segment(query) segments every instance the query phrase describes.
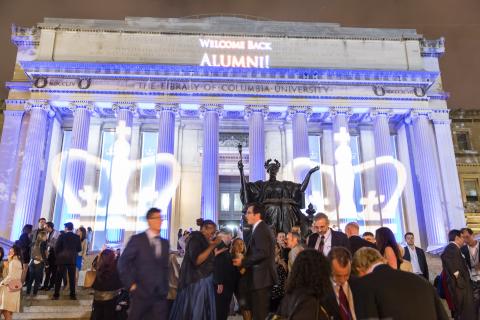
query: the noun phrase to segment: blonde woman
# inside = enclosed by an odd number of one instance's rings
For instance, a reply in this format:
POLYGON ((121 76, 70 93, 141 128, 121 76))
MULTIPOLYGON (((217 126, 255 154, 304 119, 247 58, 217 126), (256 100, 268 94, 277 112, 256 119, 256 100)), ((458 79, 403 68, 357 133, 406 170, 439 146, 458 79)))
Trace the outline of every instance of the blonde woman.
POLYGON ((36 296, 41 283, 46 263, 47 263, 47 232, 42 230, 37 233, 36 239, 31 249, 31 260, 29 264, 29 276, 27 280, 27 287, 26 294, 29 295, 32 289, 32 285, 33 283, 33 295, 36 296))
POLYGON ((8 259, 8 272, 6 276, 0 283, 0 312, 4 316, 6 320, 11 320, 14 312, 19 312, 20 308, 21 290, 22 265, 22 261, 21 250, 19 246, 15 245, 9 250, 8 259), (19 283, 20 288, 17 290, 13 290, 8 286, 15 282, 19 283))

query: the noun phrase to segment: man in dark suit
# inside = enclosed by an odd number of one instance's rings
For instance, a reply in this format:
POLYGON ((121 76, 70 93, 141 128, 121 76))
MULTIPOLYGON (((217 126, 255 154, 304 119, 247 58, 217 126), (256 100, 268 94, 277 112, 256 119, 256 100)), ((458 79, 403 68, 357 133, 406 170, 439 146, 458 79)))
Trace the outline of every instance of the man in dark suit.
POLYGON ((246 255, 243 260, 239 258, 233 259, 233 265, 240 267, 245 267, 247 271, 250 304, 253 320, 264 320, 268 314, 269 309, 270 295, 272 287, 277 281, 277 276, 274 259, 275 245, 275 238, 272 231, 267 224, 263 221, 264 215, 264 210, 263 205, 255 203, 248 206, 246 217, 247 223, 252 226, 252 235, 247 247, 246 255))
POLYGON ((473 233, 473 229, 468 228, 461 229, 462 238, 464 239, 465 245, 461 247, 461 251, 465 259, 467 265, 470 271, 470 275, 472 286, 473 294, 474 308, 476 319, 478 319, 480 315, 480 249, 480 243, 474 238, 473 233))
POLYGON ((59 299, 59 295, 62 279, 65 272, 68 272, 68 278, 70 290, 70 300, 76 300, 76 296, 75 287, 76 283, 75 278, 76 260, 78 253, 82 250, 81 245, 80 237, 73 232, 74 225, 70 222, 64 224, 65 228, 65 232, 60 235, 55 244, 55 253, 57 269, 57 272, 55 284, 55 291, 52 299, 57 300, 59 299))
POLYGON ((237 278, 237 274, 236 267, 233 266, 232 261, 232 257, 229 251, 229 246, 232 239, 232 231, 228 230, 223 230, 216 236, 222 240, 219 246, 214 250, 215 254, 213 278, 216 294, 215 293, 216 315, 216 320, 227 320, 229 314, 230 304, 236 284, 237 278))
POLYGON ((411 273, 395 270, 386 264, 381 254, 376 249, 364 247, 358 250, 353 259, 353 265, 361 277, 351 282, 351 287, 354 299, 357 319, 393 319, 397 320, 428 319, 445 320, 449 319, 434 287, 424 279, 411 273))
POLYGON ((450 231, 448 236, 450 243, 445 248, 441 256, 443 269, 447 275, 447 280, 448 288, 452 296, 454 307, 453 314, 455 319, 460 320, 474 319, 473 293, 471 284, 469 271, 465 260, 461 252, 460 248, 464 245, 464 241, 459 230, 454 229, 450 231))
POLYGON ((160 233, 162 221, 161 216, 161 210, 156 208, 152 208, 147 211, 146 217, 149 228, 144 232, 132 236, 119 259, 118 264, 118 269, 123 285, 130 291, 130 297, 129 320, 151 319, 166 320, 168 317, 167 295, 169 287, 168 281, 169 255, 169 242, 160 237, 160 233))
POLYGON ((365 240, 359 236, 359 227, 358 223, 354 222, 349 222, 345 227, 345 234, 347 235, 350 247, 350 249, 352 256, 354 255, 357 250, 363 247, 367 247, 376 248, 375 244, 372 243, 366 240, 365 240))
POLYGON ((331 248, 341 246, 346 248, 350 251, 350 245, 347 236, 341 232, 335 231, 329 227, 329 219, 327 215, 323 213, 319 213, 314 216, 313 221, 313 228, 315 233, 311 234, 307 239, 307 247, 315 249, 323 253, 326 257, 331 249, 331 248))
POLYGON ((407 244, 404 249, 405 253, 404 254, 403 259, 411 262, 413 270, 413 273, 422 276, 427 280, 429 280, 429 274, 428 267, 425 254, 421 248, 415 246, 414 238, 414 234, 410 232, 407 232, 404 237, 407 244))

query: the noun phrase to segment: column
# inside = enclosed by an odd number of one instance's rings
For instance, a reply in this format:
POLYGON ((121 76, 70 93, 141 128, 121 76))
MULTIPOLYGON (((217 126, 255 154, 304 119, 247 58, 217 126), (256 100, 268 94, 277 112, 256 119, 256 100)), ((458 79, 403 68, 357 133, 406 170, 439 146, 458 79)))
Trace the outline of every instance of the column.
POLYGON ((349 108, 341 107, 335 107, 330 109, 330 115, 332 120, 334 155, 335 163, 334 167, 336 187, 336 196, 339 220, 338 218, 339 227, 343 230, 346 223, 353 221, 357 221, 357 213, 354 198, 354 172, 352 164, 352 154, 350 144, 350 138, 348 122, 351 112, 349 108))
POLYGON ((107 233, 107 243, 122 243, 124 236, 126 224, 126 216, 129 210, 128 198, 127 195, 130 175, 132 168, 130 161, 130 145, 133 120, 133 116, 136 111, 136 106, 131 103, 119 103, 112 106, 116 114, 117 120, 117 125, 115 133, 115 142, 113 148, 113 155, 110 178, 111 186, 106 225, 107 233))
POLYGON ((324 193, 324 204, 325 212, 329 217, 331 224, 338 225, 338 216, 337 207, 336 190, 334 169, 335 161, 334 154, 333 137, 332 128, 324 128, 323 130, 321 143, 322 145, 322 163, 325 167, 329 169, 327 174, 324 173, 322 177, 324 193))
MULTIPOLYGON (((308 139, 308 120, 313 111, 310 106, 292 106, 288 108, 288 113, 292 123, 293 160, 293 167, 294 181, 298 183, 302 183, 311 166, 308 139)), ((307 206, 311 192, 310 185, 306 191, 306 195, 307 206)))
POLYGON ((204 105, 200 107, 200 113, 203 118, 203 123, 204 127, 203 134, 203 150, 202 173, 202 182, 201 215, 204 220, 209 219, 218 222, 218 196, 219 188, 218 165, 218 160, 219 146, 218 142, 219 138, 219 119, 223 111, 223 107, 219 105, 204 105))
POLYGON ((7 223, 10 219, 9 214, 9 210, 11 201, 11 197, 13 189, 13 182, 16 172, 17 153, 20 140, 20 133, 24 111, 22 110, 4 110, 4 120, 3 129, 0 142, 0 221, 4 221, 0 225, 0 237, 6 238, 10 238, 10 233, 11 223, 7 223))
POLYGON ((447 234, 444 220, 442 212, 441 197, 442 189, 440 188, 436 165, 437 161, 436 155, 434 151, 435 138, 432 125, 429 120, 430 112, 412 111, 411 115, 413 123, 413 132, 415 147, 414 157, 415 157, 415 164, 418 165, 417 172, 420 186, 423 206, 423 212, 427 234, 428 246, 428 250, 433 250, 447 243, 447 234))
POLYGON ((157 194, 157 201, 156 206, 162 210, 162 215, 166 221, 162 227, 161 234, 162 238, 169 238, 170 234, 171 220, 171 203, 172 197, 175 191, 174 178, 173 180, 175 158, 174 157, 175 133, 175 117, 178 111, 178 105, 174 104, 170 105, 156 105, 159 132, 158 136, 157 155, 156 174, 155 187, 157 194))
POLYGON ((444 209, 447 214, 449 229, 462 229, 466 224, 462 198, 457 169, 451 130, 451 121, 449 118, 449 110, 445 110, 434 111, 433 118, 434 131, 435 133, 437 150, 442 178, 442 184, 445 200, 444 209))
POLYGON ((46 141, 49 113, 53 112, 46 101, 38 101, 32 100, 27 103, 25 107, 26 112, 30 112, 30 119, 29 126, 27 130, 26 142, 16 198, 13 224, 10 236, 10 240, 14 241, 18 239, 25 224, 34 224, 34 221, 38 190, 41 172, 44 166, 44 154, 46 141))
POLYGON ((264 165, 265 159, 265 135, 264 120, 268 113, 268 106, 259 106, 251 105, 245 107, 245 117, 248 121, 249 125, 249 181, 254 182, 260 180, 265 180, 265 170, 264 165))
POLYGON ((65 222, 72 221, 77 228, 80 221, 80 217, 85 210, 86 201, 82 198, 81 194, 84 190, 85 173, 87 160, 87 155, 90 121, 91 115, 93 111, 93 105, 89 102, 74 102, 69 106, 73 113, 73 120, 71 146, 69 151, 64 192, 64 201, 66 201, 66 212, 62 212, 61 226, 65 222))
POLYGON ((396 187, 398 179, 396 169, 390 163, 395 160, 390 132, 389 119, 391 115, 391 110, 385 109, 374 109, 370 114, 373 124, 375 151, 376 162, 375 169, 375 174, 377 185, 377 194, 380 206, 378 206, 383 225, 391 229, 398 239, 402 239, 402 221, 401 216, 397 208, 399 199, 391 199, 396 187), (388 163, 382 164, 384 162, 388 163))

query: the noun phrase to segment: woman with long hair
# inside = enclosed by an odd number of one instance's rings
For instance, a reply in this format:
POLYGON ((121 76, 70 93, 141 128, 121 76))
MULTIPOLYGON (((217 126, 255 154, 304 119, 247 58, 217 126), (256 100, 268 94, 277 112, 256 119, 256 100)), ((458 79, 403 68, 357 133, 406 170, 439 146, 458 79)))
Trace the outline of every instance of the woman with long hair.
POLYGON ((285 293, 285 284, 287 277, 287 264, 284 260, 282 256, 282 248, 280 244, 276 242, 275 249, 275 264, 278 278, 278 282, 273 286, 271 295, 270 306, 270 312, 276 312, 285 293))
POLYGON ((400 252, 398 244, 393 233, 389 228, 385 227, 380 227, 382 228, 377 229, 375 234, 376 244, 377 248, 386 260, 389 266, 394 269, 399 269, 400 266, 403 260, 400 252))
POLYGON ((110 249, 106 249, 101 252, 97 261, 96 274, 95 280, 92 286, 94 290, 94 296, 92 308, 91 320, 110 319, 114 320, 119 318, 116 311, 117 299, 119 291, 122 287, 122 284, 118 274, 116 257, 114 251, 110 249))
POLYGON ((87 237, 87 233, 86 229, 82 226, 81 226, 76 230, 76 234, 80 237, 81 245, 81 250, 78 254, 76 260, 76 281, 78 280, 78 276, 80 271, 82 270, 83 262, 86 256, 88 245, 87 237))
POLYGON ((281 304, 279 314, 282 316, 292 320, 327 320, 331 318, 325 308, 327 298, 333 291, 332 283, 330 277, 331 273, 329 263, 326 257, 321 253, 316 250, 308 249, 299 253, 296 258, 286 283, 286 294, 281 304))
POLYGON ((27 287, 26 294, 29 295, 32 289, 32 283, 33 285, 33 295, 36 296, 42 280, 45 267, 45 265, 47 262, 47 232, 40 229, 37 234, 31 249, 31 260, 29 266, 29 276, 27 280, 27 287))
POLYGON ((18 245, 14 244, 12 248, 9 250, 8 259, 8 272, 6 276, 0 283, 0 313, 4 316, 6 320, 11 320, 13 312, 19 312, 20 308, 21 291, 22 265, 22 253, 21 249, 18 245), (13 291, 8 287, 14 283, 18 283, 19 289, 13 291))
MULTIPOLYGON (((234 294, 239 306, 240 312, 244 320, 248 320, 252 319, 251 311, 250 311, 247 298, 248 289, 247 278, 245 275, 245 268, 237 268, 238 273, 238 278, 237 287, 235 290, 234 294)), ((231 247, 231 254, 232 258, 243 258, 246 252, 246 247, 244 242, 241 238, 237 238, 233 240, 231 247)))

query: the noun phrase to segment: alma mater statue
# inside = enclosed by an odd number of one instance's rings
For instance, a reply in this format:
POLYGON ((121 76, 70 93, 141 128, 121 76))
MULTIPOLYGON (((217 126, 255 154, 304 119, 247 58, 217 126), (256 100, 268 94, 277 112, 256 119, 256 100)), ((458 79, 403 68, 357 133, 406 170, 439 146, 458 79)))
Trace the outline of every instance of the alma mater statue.
MULTIPOLYGON (((306 216, 299 210, 305 208, 304 194, 309 182, 311 176, 315 171, 320 170, 318 166, 310 169, 302 183, 297 183, 289 181, 278 181, 276 177, 281 165, 276 159, 273 161, 269 158, 265 163, 265 168, 269 176, 269 180, 265 181, 247 182, 244 175, 243 168, 243 163, 241 159, 238 163, 241 179, 241 199, 243 204, 254 202, 262 203, 265 207, 265 222, 271 226, 275 233, 282 231, 286 233, 290 232, 293 226, 300 226, 303 235, 307 235, 309 227, 306 216)), ((239 147, 240 155, 242 149, 239 147)))

